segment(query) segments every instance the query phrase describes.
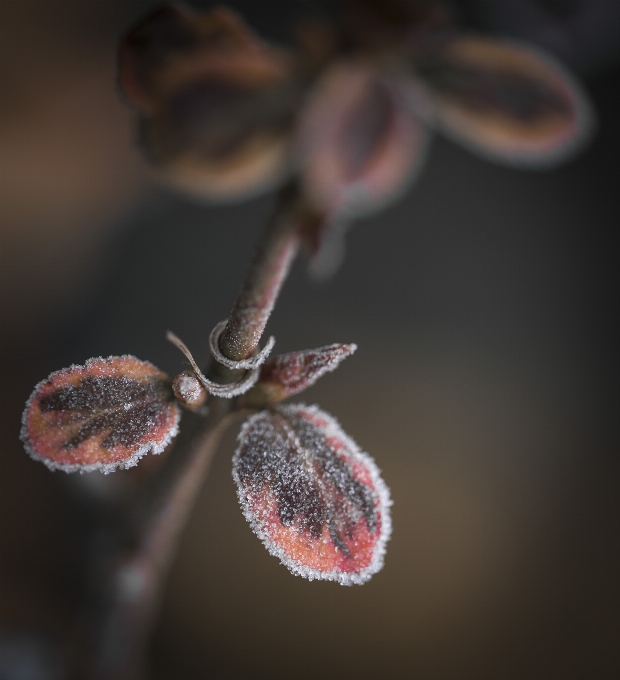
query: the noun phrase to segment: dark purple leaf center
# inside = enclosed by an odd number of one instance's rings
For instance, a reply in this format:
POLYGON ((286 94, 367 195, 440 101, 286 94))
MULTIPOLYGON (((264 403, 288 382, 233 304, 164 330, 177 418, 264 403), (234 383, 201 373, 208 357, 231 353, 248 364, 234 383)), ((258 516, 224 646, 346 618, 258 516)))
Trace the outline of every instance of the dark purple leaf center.
POLYGON ((59 412, 72 414, 72 422, 83 422, 75 434, 63 443, 63 447, 69 449, 76 448, 86 440, 103 432, 110 431, 101 443, 107 449, 118 445, 131 446, 156 427, 162 416, 169 409, 173 396, 170 386, 166 381, 158 379, 150 379, 146 381, 136 381, 123 376, 113 377, 98 377, 88 376, 75 386, 67 386, 41 398, 39 404, 42 412, 59 412))
POLYGON ((318 427, 303 417, 289 414, 272 413, 269 417, 270 427, 258 427, 250 429, 243 454, 239 459, 237 471, 242 485, 258 490, 267 484, 277 499, 279 518, 283 525, 289 526, 299 520, 301 528, 307 529, 315 538, 319 538, 327 524, 333 543, 346 555, 350 555, 343 539, 350 539, 360 520, 364 518, 371 533, 375 533, 379 527, 372 490, 355 478, 349 465, 335 453, 318 427))
POLYGON ((435 88, 445 96, 453 98, 470 108, 482 111, 498 110, 523 122, 532 122, 549 115, 565 114, 569 112, 569 104, 565 99, 542 79, 514 73, 503 72, 495 69, 469 66, 452 62, 437 58, 428 61, 420 69, 421 73, 429 82, 435 88))

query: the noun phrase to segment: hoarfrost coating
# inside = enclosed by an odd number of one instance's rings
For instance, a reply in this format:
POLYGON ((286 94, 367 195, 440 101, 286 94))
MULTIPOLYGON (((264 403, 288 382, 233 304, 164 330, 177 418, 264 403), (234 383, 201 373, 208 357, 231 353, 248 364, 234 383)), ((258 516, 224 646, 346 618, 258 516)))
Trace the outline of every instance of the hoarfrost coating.
POLYGON ((29 455, 53 470, 88 472, 98 470, 106 474, 118 468, 131 468, 148 452, 161 453, 177 434, 180 411, 174 400, 168 377, 151 364, 128 355, 89 359, 84 366, 77 365, 55 372, 36 386, 26 405, 22 420, 21 438, 29 455))
POLYGON ((233 458, 233 476, 238 488, 238 495, 245 517, 271 554, 277 557, 293 573, 307 578, 337 581, 343 585, 362 584, 382 568, 386 544, 391 532, 390 495, 375 463, 343 431, 335 419, 315 406, 302 405, 285 406, 255 414, 246 421, 239 436, 240 444, 233 458))

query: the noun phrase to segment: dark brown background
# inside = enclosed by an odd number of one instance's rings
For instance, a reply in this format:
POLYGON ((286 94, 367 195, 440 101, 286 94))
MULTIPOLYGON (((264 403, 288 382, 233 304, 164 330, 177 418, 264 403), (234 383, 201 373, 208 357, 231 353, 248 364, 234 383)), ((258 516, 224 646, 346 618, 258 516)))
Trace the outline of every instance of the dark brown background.
MULTIPOLYGON (((347 262, 331 282, 317 286, 306 278, 302 260, 296 266, 270 324, 281 351, 336 342, 358 342, 359 352, 303 397, 331 412, 381 467, 394 496, 394 531, 384 570, 361 588, 295 579, 268 554, 252 534, 239 509, 230 472, 235 433, 231 431, 219 453, 186 532, 170 578, 153 647, 153 678, 416 678, 420 680, 597 679, 618 674, 619 517, 617 276, 619 69, 609 36, 613 4, 599 0, 594 35, 566 31, 564 42, 514 10, 514 3, 461 3, 463 21, 535 38, 580 69, 599 113, 600 130, 592 146, 575 161, 551 173, 524 172, 490 165, 437 136, 421 179, 395 206, 358 224, 349 236, 347 262)), ((96 474, 80 478, 51 473, 25 456, 18 439, 20 413, 33 385, 51 371, 93 356, 132 353, 174 374, 180 364, 178 352, 163 339, 166 328, 175 329, 204 362, 209 329, 227 314, 273 200, 271 196, 232 206, 198 206, 154 184, 133 145, 133 116, 119 102, 114 83, 114 51, 118 34, 155 2, 3 0, 0 4, 2 65, 2 320, 0 678, 37 680, 67 677, 64 653, 76 641, 92 515, 83 508, 87 487, 105 497, 114 481, 96 474)), ((293 17, 313 3, 291 2, 235 2, 268 36, 282 40, 293 17)), ((561 23, 579 3, 529 3, 561 23)), ((113 476, 133 480, 141 473, 134 470, 113 476)))

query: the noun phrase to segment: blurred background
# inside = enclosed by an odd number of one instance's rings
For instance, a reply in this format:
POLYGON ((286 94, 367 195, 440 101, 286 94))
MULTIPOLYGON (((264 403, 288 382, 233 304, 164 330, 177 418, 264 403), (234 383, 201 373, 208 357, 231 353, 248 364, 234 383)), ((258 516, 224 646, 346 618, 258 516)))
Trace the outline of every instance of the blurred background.
MULTIPOLYGON (((359 351, 303 397, 337 416, 347 432, 375 458, 392 490, 394 532, 383 571, 361 588, 293 578, 258 542, 240 512, 229 467, 237 432, 229 431, 198 502, 172 570, 152 648, 152 678, 416 678, 422 680, 596 679, 619 675, 620 474, 618 419, 617 245, 620 126, 619 2, 523 2, 460 2, 453 6, 464 26, 524 38, 559 56, 580 76, 598 111, 599 131, 591 146, 573 162, 551 172, 528 172, 495 166, 436 136, 422 177, 397 204, 355 226, 349 234, 347 260, 332 281, 316 285, 306 276, 304 259, 298 260, 268 328, 281 351, 356 341, 359 351)), ((115 51, 119 33, 157 4, 148 0, 1 0, 1 355, 2 385, 0 477, 0 679, 48 680, 70 678, 70 651, 78 639, 90 543, 97 515, 122 486, 140 482, 140 468, 110 476, 53 474, 27 457, 18 440, 22 408, 34 385, 52 371, 93 356, 132 353, 175 375, 181 365, 179 352, 163 338, 167 328, 175 330, 204 364, 210 328, 226 317, 273 204, 272 195, 229 206, 199 205, 154 183, 136 148, 134 115, 120 102, 115 83, 115 51)), ((285 44, 297 15, 323 10, 312 1, 231 1, 266 37, 285 44)))

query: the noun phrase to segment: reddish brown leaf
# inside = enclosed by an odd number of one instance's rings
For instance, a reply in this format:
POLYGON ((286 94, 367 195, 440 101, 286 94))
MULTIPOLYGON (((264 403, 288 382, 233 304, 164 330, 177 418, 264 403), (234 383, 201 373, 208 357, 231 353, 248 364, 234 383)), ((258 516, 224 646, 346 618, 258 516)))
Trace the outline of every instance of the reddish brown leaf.
POLYGON ((37 385, 25 408, 21 436, 27 451, 33 458, 42 462, 52 470, 59 469, 67 472, 100 470, 105 473, 135 465, 142 456, 149 452, 161 453, 177 433, 180 412, 175 402, 168 377, 151 364, 129 355, 125 356, 89 359, 84 366, 75 365, 54 373, 37 385))
POLYGON ((271 186, 283 177, 288 168, 287 162, 290 127, 302 92, 293 74, 293 60, 283 51, 270 46, 253 33, 240 16, 226 8, 215 8, 203 14, 186 7, 170 6, 156 11, 133 28, 123 39, 119 54, 119 82, 126 99, 142 113, 140 139, 148 158, 161 177, 184 191, 215 199, 226 199, 258 191, 271 186))
POLYGON ((560 162, 584 146, 591 136, 594 116, 588 97, 570 75, 550 57, 525 45, 485 38, 462 36, 448 41, 440 48, 428 55, 420 64, 420 73, 430 88, 434 99, 436 122, 443 132, 482 155, 496 161, 525 166, 549 166, 560 162))
POLYGON ((424 97, 413 81, 382 72, 371 64, 361 61, 342 61, 332 67, 317 85, 302 114, 298 130, 297 148, 303 188, 312 206, 329 217, 324 226, 329 226, 331 220, 337 221, 378 209, 401 193, 415 174, 425 156, 427 132, 418 115, 425 107, 424 97))
POLYGON ((246 421, 239 436, 240 443, 233 460, 233 473, 244 514, 271 554, 277 556, 292 573, 311 579, 335 580, 343 585, 362 584, 382 567, 386 544, 391 531, 389 492, 373 460, 359 449, 332 417, 313 406, 290 405, 256 414, 246 421))

